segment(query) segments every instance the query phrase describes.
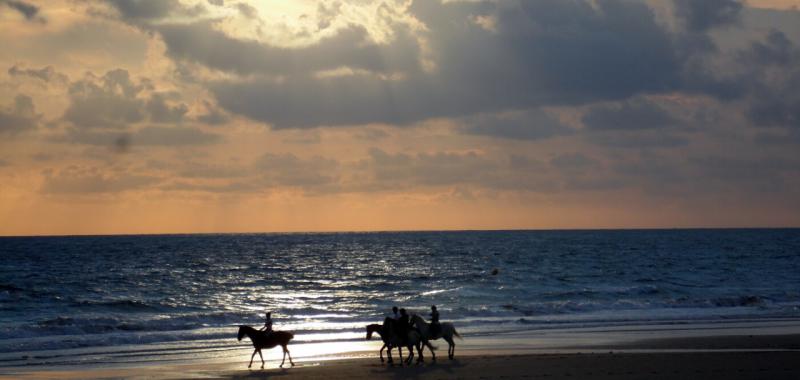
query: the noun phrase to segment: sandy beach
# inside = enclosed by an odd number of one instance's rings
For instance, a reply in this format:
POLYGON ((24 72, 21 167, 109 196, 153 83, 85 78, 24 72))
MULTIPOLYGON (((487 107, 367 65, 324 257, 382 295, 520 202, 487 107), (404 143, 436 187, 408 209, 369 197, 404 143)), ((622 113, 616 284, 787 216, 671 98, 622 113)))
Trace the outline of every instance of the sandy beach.
POLYGON ((181 379, 186 378, 209 379, 390 379, 403 378, 436 379, 454 378, 463 379, 492 379, 535 378, 566 379, 571 378, 602 379, 797 379, 800 375, 800 354, 793 352, 770 351, 766 352, 627 353, 495 356, 464 356, 456 360, 407 366, 388 366, 379 362, 377 358, 304 363, 289 369, 234 369, 231 365, 217 366, 163 366, 128 369, 26 372, 9 374, 3 378, 32 379, 106 379, 119 378, 142 379, 181 379))
POLYGON ((110 379, 114 378, 145 379, 267 379, 271 378, 288 379, 393 379, 404 378, 427 379, 502 379, 525 378, 570 379, 574 378, 593 379, 800 379, 800 335, 772 335, 754 336, 732 336, 662 339, 645 341, 613 347, 595 347, 582 352, 547 354, 500 354, 469 350, 452 361, 440 357, 438 361, 406 366, 382 364, 377 357, 338 360, 312 359, 301 361, 293 368, 276 368, 276 363, 269 361, 265 369, 246 369, 246 362, 207 364, 144 365, 138 367, 53 370, 18 370, 0 375, 3 379, 110 379))

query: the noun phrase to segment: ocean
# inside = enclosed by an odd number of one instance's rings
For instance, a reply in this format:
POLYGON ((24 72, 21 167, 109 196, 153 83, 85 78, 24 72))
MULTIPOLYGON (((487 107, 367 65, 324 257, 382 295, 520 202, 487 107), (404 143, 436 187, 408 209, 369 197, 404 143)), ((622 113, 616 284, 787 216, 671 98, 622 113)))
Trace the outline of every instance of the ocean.
POLYGON ((264 311, 272 311, 276 329, 294 331, 296 344, 326 343, 330 348, 364 340, 366 323, 380 323, 394 304, 427 317, 431 305, 438 305, 443 321, 452 321, 467 343, 473 337, 519 332, 545 332, 551 329, 603 328, 628 326, 706 324, 718 322, 796 320, 800 315, 800 229, 753 229, 731 230, 696 229, 692 230, 509 231, 237 234, 0 238, 0 367, 126 362, 197 357, 245 360, 247 343, 235 341, 237 324, 261 325, 264 311))

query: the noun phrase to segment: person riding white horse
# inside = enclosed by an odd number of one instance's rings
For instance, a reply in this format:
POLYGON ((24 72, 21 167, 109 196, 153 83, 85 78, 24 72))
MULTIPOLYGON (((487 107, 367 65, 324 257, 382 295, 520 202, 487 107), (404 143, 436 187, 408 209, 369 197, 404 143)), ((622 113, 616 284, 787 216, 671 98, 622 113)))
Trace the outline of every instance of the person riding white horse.
POLYGON ((432 336, 435 336, 440 333, 441 329, 441 328, 439 320, 440 316, 436 306, 434 305, 432 306, 431 307, 431 312, 430 316, 431 320, 430 327, 430 332, 432 336))
MULTIPOLYGON (((450 359, 454 359, 455 343, 452 337, 462 338, 451 323, 439 323, 438 330, 434 332, 432 328, 432 324, 427 323, 423 318, 416 314, 411 317, 412 323, 421 336, 423 341, 425 342, 442 338, 448 343, 448 356, 450 359)), ((436 355, 435 354, 429 345, 432 355, 436 355)))

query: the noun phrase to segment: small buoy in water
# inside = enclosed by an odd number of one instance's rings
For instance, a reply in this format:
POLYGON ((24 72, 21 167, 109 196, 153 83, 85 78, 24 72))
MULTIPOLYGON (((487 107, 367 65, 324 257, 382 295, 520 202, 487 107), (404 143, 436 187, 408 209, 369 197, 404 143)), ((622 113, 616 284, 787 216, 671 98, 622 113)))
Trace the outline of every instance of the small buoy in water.
POLYGON ((493 276, 498 274, 499 272, 500 271, 496 268, 495 268, 491 271, 491 275, 493 275, 493 276))

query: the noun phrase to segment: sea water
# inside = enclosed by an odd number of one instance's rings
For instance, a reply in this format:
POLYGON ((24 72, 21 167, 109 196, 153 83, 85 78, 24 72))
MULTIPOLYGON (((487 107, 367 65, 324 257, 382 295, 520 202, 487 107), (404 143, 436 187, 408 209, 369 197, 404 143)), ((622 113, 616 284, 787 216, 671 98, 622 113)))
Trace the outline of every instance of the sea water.
POLYGON ((229 349, 244 349, 235 339, 238 324, 261 326, 264 311, 272 311, 276 329, 294 331, 296 343, 321 343, 333 348, 364 339, 366 323, 380 323, 394 305, 427 317, 431 305, 437 305, 443 320, 453 322, 464 338, 523 331, 592 328, 747 321, 792 320, 800 317, 800 229, 707 230, 498 231, 179 235, 0 238, 0 367, 120 361, 133 362, 142 357, 224 357, 229 349))

